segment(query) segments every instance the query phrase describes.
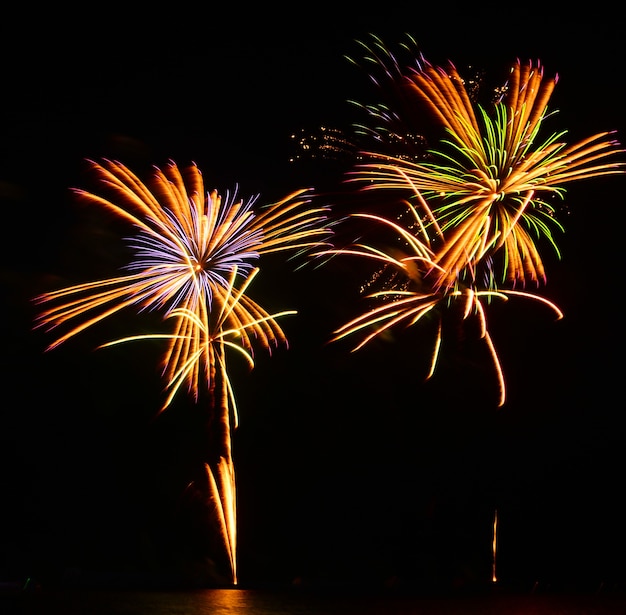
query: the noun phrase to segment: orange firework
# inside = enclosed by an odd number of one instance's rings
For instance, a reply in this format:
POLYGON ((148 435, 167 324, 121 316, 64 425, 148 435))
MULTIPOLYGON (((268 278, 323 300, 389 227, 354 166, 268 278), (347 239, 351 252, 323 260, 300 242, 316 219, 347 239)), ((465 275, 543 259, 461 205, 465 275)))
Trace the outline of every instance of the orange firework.
POLYGON ((430 378, 435 370, 443 338, 443 323, 442 314, 446 311, 457 309, 462 322, 473 316, 478 318, 480 336, 488 348, 497 377, 499 392, 499 407, 506 401, 506 389, 503 371, 495 346, 488 330, 485 303, 494 299, 507 300, 512 297, 525 298, 544 304, 553 311, 558 320, 564 315, 555 304, 536 294, 513 290, 499 290, 463 284, 457 279, 455 285, 450 287, 433 284, 432 271, 441 271, 426 240, 419 237, 425 233, 418 210, 407 202, 410 223, 403 225, 378 215, 361 213, 352 214, 351 218, 367 219, 375 225, 382 225, 381 231, 390 229, 397 234, 398 241, 393 244, 404 248, 381 248, 365 243, 354 243, 345 247, 319 251, 318 256, 338 255, 364 258, 373 263, 379 272, 383 270, 393 275, 376 275, 380 288, 369 293, 364 297, 375 305, 335 330, 331 342, 356 335, 361 337, 353 351, 359 350, 375 338, 398 326, 410 327, 431 316, 435 331, 430 364, 426 379, 430 378))
MULTIPOLYGON (((201 362, 188 359, 201 356, 197 351, 201 336, 198 323, 207 323, 213 311, 221 310, 234 285, 231 274, 245 277, 252 271, 260 255, 287 250, 305 251, 324 243, 329 231, 325 224, 327 208, 312 207, 310 191, 300 189, 278 202, 255 211, 255 197, 245 202, 234 194, 223 199, 216 190, 206 194, 200 170, 193 164, 182 170, 172 162, 165 170, 155 169, 152 190, 126 167, 116 162, 91 163, 105 186, 112 190, 117 201, 82 190, 75 190, 87 202, 101 206, 138 228, 131 244, 136 256, 128 265, 129 273, 108 279, 79 284, 42 294, 34 300, 48 307, 37 316, 36 327, 67 329, 49 345, 50 350, 91 326, 126 308, 161 310, 167 315, 175 315, 171 341, 163 361, 165 378, 169 386, 176 382, 183 366, 189 389, 197 398, 201 362), (186 313, 195 314, 195 319, 182 316, 186 313)), ((239 330, 244 346, 251 348, 247 324, 265 313, 242 293, 229 311, 224 326, 239 330)), ((278 331, 261 319, 254 329, 264 328, 267 336, 260 338, 269 343, 284 342, 284 337, 273 335, 278 331)))
POLYGON ((202 176, 195 164, 181 170, 173 162, 163 170, 155 169, 150 188, 122 164, 106 160, 102 163, 90 163, 113 194, 111 199, 82 190, 75 191, 89 203, 104 207, 138 229, 130 245, 136 256, 129 264, 127 274, 100 281, 83 283, 42 294, 35 299, 37 303, 48 306, 37 318, 36 326, 64 330, 47 349, 52 349, 77 334, 126 308, 161 310, 168 321, 174 321, 172 330, 162 334, 130 336, 103 344, 107 346, 143 339, 164 339, 169 341, 162 362, 167 395, 161 410, 167 408, 184 382, 197 401, 200 390, 208 390, 215 449, 208 452, 212 459, 204 464, 204 483, 195 485, 209 502, 226 549, 233 583, 237 584, 235 475, 231 447, 231 433, 238 423, 235 399, 226 364, 226 349, 236 350, 245 357, 249 366, 253 367, 253 344, 258 344, 268 350, 288 341, 276 319, 295 311, 269 314, 245 293, 259 270, 257 264, 260 255, 288 250, 301 253, 324 244, 330 232, 325 224, 327 209, 312 206, 309 190, 299 190, 271 205, 254 210, 256 197, 245 202, 233 194, 223 199, 217 191, 205 192, 202 176))
POLYGON ((249 334, 253 334, 257 342, 268 348, 278 340, 286 343, 286 339, 276 319, 282 316, 297 313, 293 311, 286 311, 270 315, 244 294, 259 269, 255 268, 239 289, 233 287, 237 272, 233 270, 228 285, 215 310, 211 312, 204 310, 200 312, 204 320, 196 313, 184 308, 178 308, 169 313, 171 317, 189 324, 186 335, 172 334, 154 334, 130 336, 102 345, 110 346, 132 341, 155 339, 166 339, 176 346, 185 345, 185 352, 168 353, 185 356, 185 360, 171 376, 168 386, 170 390, 166 403, 168 405, 181 384, 188 378, 190 372, 202 371, 206 378, 206 388, 210 394, 217 420, 215 424, 220 431, 219 450, 212 455, 217 459, 215 471, 207 461, 204 465, 204 485, 190 484, 187 488, 205 488, 213 507, 228 556, 233 582, 237 583, 236 552, 236 510, 235 477, 231 446, 231 431, 238 426, 238 416, 233 388, 228 374, 226 349, 234 350, 243 356, 251 369, 254 365, 249 334))
POLYGON ((575 181, 624 173, 625 163, 614 158, 625 151, 609 132, 601 132, 569 146, 563 139, 564 132, 543 139, 540 134, 557 78, 544 80, 542 65, 517 62, 512 68, 509 83, 502 88, 491 112, 475 103, 475 83, 470 91, 452 63, 446 69, 430 66, 416 50, 413 38, 402 49, 413 54, 410 64, 403 68, 376 36, 371 46, 364 45, 367 63, 382 71, 383 79, 371 78, 378 87, 385 83, 397 104, 362 105, 374 124, 368 131, 357 125, 360 133, 375 137, 376 147, 360 152, 365 161, 356 164, 348 176, 348 182, 358 182, 363 190, 383 194, 379 210, 390 210, 401 198, 408 207, 410 221, 404 227, 387 215, 352 214, 397 232, 399 240, 391 250, 362 242, 324 251, 320 254, 351 255, 377 262, 378 269, 368 286, 380 285, 366 296, 375 306, 335 330, 333 341, 357 334, 362 336, 354 351, 397 325, 411 326, 428 318, 437 324, 429 377, 435 368, 442 338, 442 312, 454 307, 463 321, 473 314, 478 318, 480 334, 491 354, 500 387, 499 406, 505 402, 505 383, 502 368, 487 327, 485 302, 522 296, 548 306, 559 319, 563 312, 554 304, 541 296, 513 289, 518 285, 545 282, 546 274, 536 240, 544 238, 559 252, 551 230, 562 229, 550 199, 564 197, 566 184, 575 181), (438 147, 420 158, 409 152, 395 156, 383 151, 391 141, 409 134, 422 106, 445 134, 438 147), (498 279, 496 265, 502 263, 502 279, 498 279))
POLYGON ((623 173, 625 163, 613 158, 624 151, 609 132, 598 133, 569 146, 563 139, 564 131, 541 140, 539 133, 548 114, 547 106, 558 78, 545 81, 541 64, 516 62, 503 97, 495 103, 492 113, 473 103, 462 79, 453 64, 444 69, 424 63, 423 68, 412 68, 404 76, 405 84, 414 95, 416 104, 423 104, 446 134, 439 147, 431 152, 432 161, 415 162, 374 152, 365 152, 371 161, 356 167, 352 180, 366 183, 365 189, 402 189, 416 197, 431 222, 431 235, 439 241, 433 260, 438 265, 437 286, 452 287, 461 273, 474 275, 478 265, 503 249, 504 278, 510 283, 545 282, 544 265, 535 242, 538 237, 546 237, 558 251, 551 229, 561 228, 549 197, 563 198, 565 184, 584 179, 623 173))

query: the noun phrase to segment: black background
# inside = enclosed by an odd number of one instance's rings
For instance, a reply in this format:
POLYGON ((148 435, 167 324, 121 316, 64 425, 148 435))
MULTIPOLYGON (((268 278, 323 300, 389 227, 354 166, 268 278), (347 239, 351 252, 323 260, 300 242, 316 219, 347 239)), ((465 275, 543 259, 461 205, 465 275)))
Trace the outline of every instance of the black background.
MULTIPOLYGON (((230 190, 237 182, 243 195, 259 194, 268 203, 301 186, 322 184, 332 202, 333 173, 322 166, 308 170, 288 164, 291 132, 324 124, 348 127, 353 120, 347 99, 373 98, 365 74, 344 59, 371 32, 392 46, 408 31, 432 64, 453 60, 460 70, 470 66, 501 74, 518 58, 541 60, 548 76, 559 73, 551 130, 567 130, 571 141, 610 129, 624 142, 623 18, 615 14, 546 12, 436 9, 401 3, 393 9, 307 9, 174 7, 129 13, 124 7, 103 4, 83 12, 11 10, 1 24, 0 181, 3 226, 2 253, 2 521, 0 575, 12 581, 31 576, 43 583, 165 583, 181 578, 202 583, 205 567, 197 565, 211 539, 181 503, 181 493, 202 451, 201 408, 181 397, 163 416, 152 418, 161 398, 156 346, 94 351, 126 325, 119 320, 85 333, 59 349, 45 354, 46 335, 32 330, 33 296, 50 287, 109 275, 123 262, 123 230, 106 216, 77 207, 69 188, 88 184, 86 158, 114 158, 143 174, 153 165, 198 163, 209 189, 230 190)), ((617 587, 625 581, 623 373, 623 178, 613 177, 570 185, 565 235, 559 239, 562 259, 548 258, 548 286, 541 291, 565 310, 563 321, 527 303, 494 306, 490 314, 491 331, 507 375, 508 403, 498 410, 493 375, 480 347, 451 348, 432 381, 423 383, 428 332, 411 331, 351 355, 347 344, 326 345, 332 330, 356 309, 358 283, 349 267, 298 271, 271 258, 258 280, 258 300, 272 309, 298 309, 283 324, 291 345, 269 357, 260 352, 253 372, 233 366, 241 424, 233 440, 239 500, 239 575, 241 584, 311 582, 413 583, 444 588, 488 583, 491 577, 491 532, 495 509, 499 517, 498 574, 503 583, 617 587)), ((151 330, 153 316, 129 321, 133 329, 151 330)))

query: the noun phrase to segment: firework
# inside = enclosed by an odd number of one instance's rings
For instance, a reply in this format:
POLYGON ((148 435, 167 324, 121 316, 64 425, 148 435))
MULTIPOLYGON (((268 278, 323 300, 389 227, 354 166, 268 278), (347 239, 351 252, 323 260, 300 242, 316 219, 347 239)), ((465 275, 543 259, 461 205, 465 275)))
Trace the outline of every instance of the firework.
MULTIPOLYGON (((202 337, 198 323, 207 323, 212 311, 223 306, 233 287, 230 277, 233 272, 244 278, 252 271, 261 255, 281 251, 304 252, 323 243, 330 233, 325 224, 327 210, 323 207, 312 207, 310 190, 300 190, 273 204, 255 211, 256 196, 246 201, 237 197, 237 191, 222 198, 216 190, 206 194, 200 170, 193 164, 182 170, 172 162, 165 170, 155 169, 152 190, 122 164, 110 161, 91 163, 102 181, 118 200, 112 200, 84 190, 75 190, 80 198, 109 210, 136 228, 136 235, 128 241, 136 256, 127 266, 128 273, 108 279, 84 283, 41 294, 34 301, 47 307, 37 317, 36 326, 52 330, 65 330, 47 348, 52 349, 84 330, 124 309, 132 307, 137 311, 160 310, 167 316, 175 314, 172 341, 163 359, 164 374, 169 386, 175 381, 183 365, 189 390, 197 397, 201 373, 199 361, 189 362, 189 357, 199 357, 198 346, 202 337), (196 319, 181 316, 195 313, 196 319)), ((229 311, 224 326, 239 330, 244 346, 251 350, 253 344, 245 323, 260 316, 259 307, 242 294, 239 300, 229 311)), ((274 343, 286 340, 266 323, 264 342, 274 343)))
POLYGON ((276 319, 295 311, 270 314, 245 293, 258 271, 259 256, 288 250, 298 255, 324 244, 331 231, 326 225, 327 208, 312 207, 310 190, 299 190, 271 205, 255 210, 256 197, 245 201, 237 197, 237 191, 222 198, 217 191, 205 192, 202 176, 195 164, 183 169, 172 163, 163 170, 156 167, 150 188, 122 164, 106 160, 101 163, 91 162, 102 182, 113 194, 112 199, 82 190, 75 191, 85 202, 103 207, 134 227, 136 232, 129 244, 134 253, 126 274, 103 280, 75 285, 42 294, 34 300, 47 308, 38 315, 35 326, 63 330, 49 346, 50 350, 97 323, 127 308, 161 311, 168 322, 173 322, 172 329, 164 333, 124 337, 101 345, 106 346, 145 339, 163 339, 168 341, 162 363, 167 395, 161 410, 167 408, 184 382, 196 401, 201 390, 209 393, 213 449, 207 454, 212 458, 204 464, 203 480, 190 484, 204 495, 216 519, 228 555, 233 583, 237 583, 236 560, 236 505, 234 468, 231 447, 231 433, 238 423, 236 403, 226 364, 226 349, 235 350, 245 357, 249 366, 254 367, 253 348, 256 343, 269 350, 288 341, 276 319))
POLYGON ((367 219, 372 225, 381 226, 381 231, 393 231, 398 237, 394 245, 403 247, 382 248, 363 242, 320 251, 317 256, 331 256, 355 257, 372 262, 376 272, 370 285, 379 287, 367 292, 363 298, 374 305, 360 315, 334 330, 331 341, 337 341, 347 337, 360 336, 352 352, 362 348, 371 341, 393 328, 401 326, 410 327, 427 320, 434 331, 431 359, 425 380, 434 374, 444 335, 443 316, 446 312, 458 315, 462 323, 473 317, 478 318, 480 337, 485 343, 490 354, 497 379, 499 392, 499 406, 504 405, 506 398, 505 379, 500 359, 488 330, 485 303, 494 300, 507 300, 513 297, 530 299, 550 308, 558 320, 564 315, 554 303, 538 295, 522 291, 510 290, 498 290, 463 284, 458 278, 454 287, 440 286, 431 272, 440 270, 434 259, 435 255, 426 241, 419 236, 425 231, 420 212, 408 203, 408 213, 413 222, 405 225, 376 214, 356 213, 349 217, 367 219))
POLYGON ((492 530, 492 582, 495 583, 497 582, 497 566, 496 568, 497 561, 496 557, 497 553, 497 546, 498 512, 495 508, 492 530))
POLYGON ((414 106, 414 97, 407 89, 404 82, 404 74, 408 70, 421 68, 422 58, 415 39, 408 34, 397 51, 392 52, 379 37, 371 34, 371 42, 357 41, 360 50, 363 54, 363 58, 358 60, 352 57, 346 56, 349 62, 364 71, 384 100, 365 103, 355 100, 348 101, 358 112, 364 116, 364 120, 354 122, 353 127, 356 139, 361 145, 372 143, 377 152, 392 155, 409 160, 414 160, 424 156, 426 140, 420 131, 419 122, 413 121, 418 118, 411 111, 414 106))
POLYGON ((561 229, 552 200, 565 198, 565 184, 585 179, 624 173, 624 162, 614 160, 615 156, 624 151, 611 132, 598 133, 569 146, 563 139, 565 132, 557 133, 542 140, 539 133, 548 114, 548 103, 557 81, 557 77, 545 81, 542 66, 518 62, 512 67, 510 80, 491 112, 473 103, 463 80, 452 63, 445 68, 434 67, 422 60, 420 66, 408 69, 403 75, 404 84, 414 96, 416 111, 422 104, 446 134, 438 148, 431 150, 429 160, 416 162, 371 151, 363 153, 371 160, 356 167, 351 180, 365 182, 364 189, 405 191, 418 201, 431 222, 431 236, 439 242, 433 261, 438 265, 438 286, 453 287, 461 273, 475 275, 479 264, 492 263, 490 258, 502 248, 503 280, 512 283, 545 282, 545 268, 535 241, 545 237, 559 254, 552 232, 561 229))
POLYGON ((207 319, 202 321, 198 314, 184 308, 173 309, 169 316, 189 323, 187 335, 169 334, 154 334, 130 336, 107 343, 102 346, 111 346, 133 341, 155 339, 166 339, 175 345, 186 344, 185 361, 172 376, 168 385, 169 393, 166 405, 170 402, 181 384, 188 378, 189 373, 198 371, 198 365, 202 366, 213 409, 216 416, 219 436, 213 456, 216 460, 213 464, 208 462, 204 463, 204 477, 200 486, 193 480, 187 488, 203 491, 212 504, 228 556, 233 582, 237 583, 236 554, 236 514, 235 477, 231 446, 231 431, 238 427, 238 416, 233 387, 228 374, 226 349, 233 350, 243 356, 251 369, 254 365, 248 332, 253 333, 257 342, 268 348, 277 340, 288 343, 277 321, 279 317, 297 313, 293 311, 286 311, 270 315, 244 294, 259 269, 255 268, 239 289, 233 286, 237 273, 235 268, 231 274, 225 293, 215 310, 201 312, 207 319))
MULTIPOLYGON (((452 63, 445 69, 432 66, 418 53, 406 67, 376 38, 371 46, 364 45, 367 63, 377 68, 384 79, 371 78, 377 86, 386 85, 396 97, 397 109, 383 105, 364 106, 374 124, 367 133, 381 146, 360 152, 363 159, 348 173, 348 181, 358 182, 362 190, 384 195, 377 208, 391 212, 400 199, 408 210, 392 221, 392 214, 352 214, 349 218, 360 218, 399 235, 392 249, 361 241, 320 252, 325 255, 352 255, 376 263, 376 270, 365 286, 372 307, 334 331, 333 342, 348 336, 362 335, 355 351, 393 327, 414 325, 427 320, 436 323, 429 377, 433 375, 443 337, 443 313, 451 312, 465 322, 472 314, 478 318, 480 335, 490 352, 500 388, 499 406, 506 400, 503 370, 487 326, 486 303, 497 299, 526 298, 548 306, 559 319, 564 315, 557 306, 543 297, 516 289, 531 280, 538 285, 547 278, 536 242, 545 237, 559 254, 552 232, 561 229, 552 200, 564 198, 566 183, 624 172, 624 163, 614 159, 623 150, 610 132, 599 133, 570 146, 563 139, 564 131, 542 140, 540 134, 557 77, 545 81, 541 65, 515 63, 507 86, 498 91, 491 112, 475 103, 477 85, 468 88, 452 63), (402 131, 400 125, 413 126, 423 107, 446 136, 420 161, 409 155, 389 155, 386 151, 391 135, 402 131), (501 259, 502 275, 498 277, 496 257, 501 259)), ((416 52, 412 38, 403 51, 416 52)))

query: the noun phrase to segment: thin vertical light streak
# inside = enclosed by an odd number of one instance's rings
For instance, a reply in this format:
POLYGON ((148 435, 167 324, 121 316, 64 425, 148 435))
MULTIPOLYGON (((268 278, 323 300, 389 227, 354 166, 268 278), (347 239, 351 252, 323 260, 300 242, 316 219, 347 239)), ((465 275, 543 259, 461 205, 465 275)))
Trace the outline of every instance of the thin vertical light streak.
POLYGON ((497 583, 496 561, 497 543, 497 536, 498 514, 497 507, 494 512, 493 528, 492 543, 492 582, 497 583))

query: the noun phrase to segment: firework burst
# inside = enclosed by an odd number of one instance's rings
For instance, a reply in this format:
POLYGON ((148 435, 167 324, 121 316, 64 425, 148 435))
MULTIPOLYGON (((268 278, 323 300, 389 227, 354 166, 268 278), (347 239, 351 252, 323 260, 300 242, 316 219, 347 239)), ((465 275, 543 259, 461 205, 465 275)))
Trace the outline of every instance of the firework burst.
POLYGON ((416 162, 371 151, 364 154, 371 160, 354 169, 352 180, 365 183, 365 189, 407 191, 419 202, 431 224, 431 236, 439 242, 433 260, 437 265, 437 286, 452 288, 462 273, 474 275, 479 264, 492 262, 490 257, 502 249, 503 280, 512 283, 545 282, 545 268, 535 241, 545 237, 559 253, 551 231, 562 228, 556 217, 552 197, 564 198, 566 184, 585 179, 623 173, 625 163, 614 158, 624 151, 611 132, 598 133, 569 146, 563 139, 565 132, 554 134, 543 140, 540 136, 542 125, 549 115, 548 104, 558 78, 545 80, 543 66, 518 62, 512 67, 510 80, 491 113, 479 105, 474 105, 462 79, 452 63, 445 68, 434 67, 422 61, 423 67, 409 69, 403 76, 405 86, 415 96, 416 109, 422 104, 447 134, 438 148, 430 151, 430 161, 416 162))
MULTIPOLYGON (((189 388, 197 399, 201 371, 201 361, 189 361, 190 357, 200 358, 198 350, 202 336, 199 326, 207 326, 213 310, 222 310, 233 289, 232 274, 247 278, 262 254, 289 250, 295 253, 304 252, 323 243, 329 234, 326 207, 311 207, 311 196, 308 190, 296 191, 278 202, 255 211, 256 196, 244 202, 235 192, 223 198, 216 190, 205 192, 203 179, 199 169, 193 164, 182 170, 172 162, 165 170, 156 168, 151 189, 125 166, 116 162, 91 163, 103 184, 111 190, 117 201, 83 190, 75 190, 80 198, 109 210, 135 227, 136 233, 129 243, 136 256, 127 266, 127 274, 103 280, 79 284, 42 294, 34 300, 47 307, 37 317, 36 327, 63 331, 47 348, 52 349, 82 331, 124 309, 132 307, 138 310, 162 310, 165 316, 175 315, 170 344, 163 360, 164 374, 169 387, 174 381, 178 391, 181 366, 189 388), (195 313, 196 318, 182 316, 195 313)), ((258 320, 261 308, 241 293, 238 301, 227 310, 223 326, 239 331, 244 346, 253 349, 247 323, 258 320)), ((264 336, 259 338, 266 347, 287 340, 265 320, 264 336)), ((253 328, 255 337, 261 329, 259 324, 253 328)))
POLYGON ((506 399, 506 386, 502 365, 487 326, 486 303, 497 299, 505 301, 512 297, 529 299, 547 306, 558 320, 563 317, 561 310, 553 303, 538 295, 522 291, 510 290, 498 290, 463 284, 458 279, 454 287, 444 287, 433 283, 432 272, 440 270, 427 241, 423 241, 414 229, 424 229, 419 212, 408 203, 408 213, 414 224, 401 224, 379 215, 363 213, 354 213, 350 217, 368 220, 371 224, 381 227, 382 235, 390 230, 397 235, 396 247, 380 248, 369 243, 354 243, 341 248, 323 250, 318 253, 319 257, 337 256, 361 258, 371 262, 376 272, 368 286, 373 287, 363 297, 371 304, 366 311, 334 330, 331 341, 337 341, 348 337, 357 336, 359 340, 352 350, 357 351, 376 338, 397 327, 411 327, 427 319, 434 330, 431 360, 425 379, 429 379, 434 374, 444 335, 443 314, 449 312, 459 313, 462 323, 473 317, 478 318, 480 339, 484 341, 491 357, 498 384, 499 396, 498 406, 502 406, 506 399))
POLYGON ((235 192, 222 198, 217 191, 205 192, 202 176, 195 164, 183 169, 172 163, 163 170, 156 167, 150 188, 122 164, 106 160, 101 163, 91 162, 102 182, 113 194, 112 199, 82 190, 75 191, 85 201, 102 207, 134 226, 136 233, 129 242, 135 257, 127 266, 128 273, 108 279, 80 284, 41 294, 34 300, 47 308, 38 315, 35 326, 63 330, 47 348, 52 349, 88 328, 127 308, 161 311, 173 327, 167 333, 131 336, 103 344, 107 346, 145 339, 163 339, 168 341, 162 364, 167 394, 161 410, 166 409, 184 383, 197 402, 200 390, 207 390, 209 397, 213 450, 208 451, 202 479, 188 485, 204 497, 217 523, 227 554, 233 583, 237 584, 235 475, 231 447, 231 434, 238 422, 233 386, 227 373, 226 350, 233 350, 244 356, 249 366, 254 367, 253 348, 256 343, 269 351, 280 344, 287 345, 287 338, 276 320, 295 311, 270 314, 245 293, 257 272, 260 255, 286 251, 301 254, 325 244, 330 232, 326 225, 327 209, 312 206, 309 190, 299 190, 274 204, 255 210, 256 197, 244 202, 235 192))
POLYGON ((434 323, 433 351, 427 379, 434 373, 445 332, 444 315, 449 313, 456 324, 477 321, 480 336, 489 350, 499 385, 499 406, 505 404, 506 390, 503 370, 487 325, 487 304, 495 300, 528 299, 548 307, 559 320, 564 315, 552 301, 523 290, 529 281, 538 286, 547 279, 538 241, 545 240, 559 254, 554 231, 563 231, 554 202, 562 201, 570 182, 624 173, 625 163, 616 158, 624 151, 611 132, 598 133, 571 145, 564 140, 565 132, 541 137, 557 78, 545 79, 542 64, 516 62, 506 85, 493 91, 490 108, 476 103, 481 76, 466 83, 451 62, 446 68, 434 67, 425 60, 411 37, 400 51, 410 55, 405 65, 374 36, 371 44, 361 44, 368 76, 392 104, 361 105, 371 124, 355 126, 373 146, 361 149, 359 160, 348 173, 346 183, 357 183, 361 194, 373 195, 371 212, 348 215, 371 225, 380 235, 371 242, 365 229, 360 239, 319 253, 327 258, 339 255, 368 260, 375 270, 362 289, 369 308, 334 331, 332 341, 357 336, 356 351, 395 327, 434 323), (439 146, 423 151, 421 158, 405 138, 401 155, 390 153, 399 135, 415 134, 425 117, 432 120, 439 146), (391 230, 398 236, 392 243, 381 244, 381 236, 391 230), (395 217, 398 203, 406 205, 406 211, 395 217))

